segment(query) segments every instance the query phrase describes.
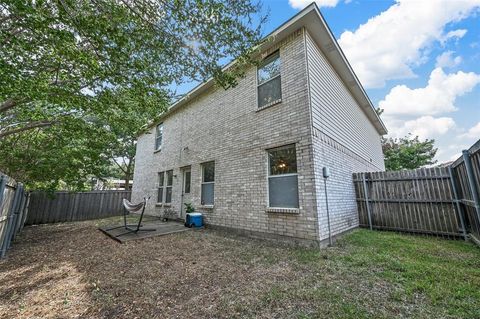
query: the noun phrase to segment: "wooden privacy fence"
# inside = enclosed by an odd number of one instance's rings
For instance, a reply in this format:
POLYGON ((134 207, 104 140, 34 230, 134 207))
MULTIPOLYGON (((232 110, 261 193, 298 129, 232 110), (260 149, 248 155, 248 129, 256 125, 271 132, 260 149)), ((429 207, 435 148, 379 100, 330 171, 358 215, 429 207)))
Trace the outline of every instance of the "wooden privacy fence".
POLYGON ((455 161, 451 166, 454 181, 457 192, 458 200, 458 210, 465 218, 465 226, 467 231, 477 244, 480 244, 480 139, 470 149, 462 151, 462 156, 455 161))
POLYGON ((56 192, 53 197, 45 192, 32 192, 30 196, 29 213, 25 224, 37 224, 76 221, 104 218, 121 215, 123 212, 123 207, 122 200, 125 198, 130 199, 131 195, 131 191, 125 190, 113 190, 109 191, 103 191, 81 192, 76 193, 68 192, 56 192))
POLYGON ((13 240, 23 227, 27 215, 29 198, 28 193, 26 193, 22 184, 15 181, 7 176, 0 173, 0 258, 3 258, 6 254, 7 250, 11 248, 11 244, 13 240))
POLYGON ((414 170, 379 172, 355 173, 353 177, 357 199, 360 226, 375 229, 393 230, 456 237, 461 236, 465 238, 470 237, 480 246, 480 139, 470 149, 462 151, 462 156, 448 167, 438 168, 425 168, 414 170))
POLYGON ((450 168, 424 168, 413 170, 379 172, 355 173, 353 177, 356 192, 360 226, 375 229, 391 230, 456 237, 464 235, 463 219, 457 210, 450 168))

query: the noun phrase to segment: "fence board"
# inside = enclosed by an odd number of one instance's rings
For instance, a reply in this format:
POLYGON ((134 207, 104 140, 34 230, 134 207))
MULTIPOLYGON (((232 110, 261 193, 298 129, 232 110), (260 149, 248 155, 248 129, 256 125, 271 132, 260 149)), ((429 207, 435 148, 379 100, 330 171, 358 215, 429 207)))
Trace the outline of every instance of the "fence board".
POLYGON ((478 244, 480 241, 480 139, 468 150, 464 150, 461 157, 458 158, 452 165, 452 172, 459 199, 459 203, 462 209, 461 214, 465 214, 463 216, 466 230, 475 240, 478 244), (469 166, 471 170, 468 169, 469 166))
POLYGON ((123 211, 122 200, 124 198, 130 199, 131 191, 126 190, 114 190, 112 191, 101 191, 73 193, 67 192, 56 192, 52 198, 43 192, 33 192, 30 194, 29 213, 25 224, 37 224, 50 223, 96 219, 122 215, 123 211))
POLYGON ((371 228, 438 235, 443 236, 455 237, 463 235, 456 216, 455 202, 450 186, 450 180, 448 168, 430 168, 406 171, 359 173, 354 174, 355 189, 357 193, 357 205, 359 212, 359 222, 361 227, 370 227, 368 220, 368 206, 370 206, 372 214, 371 228), (362 190, 364 178, 366 182, 366 191, 362 190), (366 192, 369 196, 365 197, 366 192))
POLYGON ((376 229, 392 230, 452 237, 467 237, 467 233, 476 243, 480 243, 480 139, 468 150, 464 150, 461 157, 448 167, 439 167, 387 172, 377 172, 357 173, 353 174, 354 185, 357 196, 357 207, 359 214, 359 223, 361 227, 370 227, 376 229), (371 220, 367 219, 369 209, 371 213, 371 220))
POLYGON ((13 240, 23 227, 23 221, 28 210, 26 207, 29 195, 25 192, 22 184, 5 175, 0 173, 0 258, 3 258, 11 247, 13 240))

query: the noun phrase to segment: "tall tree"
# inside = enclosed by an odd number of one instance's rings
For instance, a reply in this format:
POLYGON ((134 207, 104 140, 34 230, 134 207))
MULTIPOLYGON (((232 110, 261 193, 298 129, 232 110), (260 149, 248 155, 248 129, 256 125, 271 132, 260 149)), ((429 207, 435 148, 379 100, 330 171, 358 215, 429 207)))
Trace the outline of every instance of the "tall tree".
POLYGON ((50 176, 39 176, 39 166, 25 165, 19 174, 41 182, 60 178, 62 168, 66 179, 75 174, 87 175, 86 167, 60 165, 53 167, 56 163, 83 162, 92 172, 96 170, 94 163, 115 153, 131 156, 133 130, 138 129, 139 121, 124 128, 118 124, 121 119, 144 119, 153 116, 150 108, 146 114, 142 103, 147 102, 149 106, 156 105, 158 113, 162 112, 174 97, 168 88, 185 81, 202 81, 213 77, 218 85, 227 88, 236 84, 236 79, 242 74, 243 66, 252 62, 252 49, 258 42, 265 17, 260 15, 260 5, 251 3, 247 0, 145 0, 141 1, 127 0, 7 0, 0 3, 0 150, 13 145, 25 152, 21 161, 14 161, 10 154, 5 154, 10 160, 0 159, 1 168, 14 173, 20 165, 42 160, 44 164, 43 173, 49 171, 50 176), (237 67, 221 70, 226 58, 237 58, 237 67), (117 150, 107 149, 99 150, 106 143, 113 148, 112 137, 116 133, 117 150), (119 103, 116 97, 124 95, 128 92, 130 103, 119 103), (76 144, 75 152, 68 152, 72 143, 76 144), (85 143, 85 134, 89 136, 92 143, 85 143), (51 163, 51 169, 47 169, 47 163, 51 163), (122 142, 125 147, 120 150, 122 142))
POLYGON ((426 165, 430 165, 437 162, 434 158, 438 149, 434 147, 434 139, 427 139, 423 141, 420 141, 418 136, 414 137, 410 135, 400 139, 386 138, 382 138, 382 147, 384 155, 386 169, 389 170, 415 169, 426 165))

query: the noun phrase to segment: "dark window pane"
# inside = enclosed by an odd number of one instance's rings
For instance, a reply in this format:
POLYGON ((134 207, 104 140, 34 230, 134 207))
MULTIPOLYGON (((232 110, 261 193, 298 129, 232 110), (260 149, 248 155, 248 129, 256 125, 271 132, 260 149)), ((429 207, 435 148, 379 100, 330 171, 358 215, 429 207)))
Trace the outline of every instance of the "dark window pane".
POLYGON ((159 187, 158 190, 157 199, 157 203, 162 203, 163 201, 163 189, 164 191, 163 187, 159 187))
POLYGON ((169 186, 172 186, 173 182, 173 170, 171 170, 166 172, 167 178, 167 184, 165 185, 169 186))
POLYGON ((258 77, 258 84, 261 84, 267 81, 280 74, 280 60, 278 52, 277 53, 272 55, 264 60, 262 64, 259 66, 257 74, 258 74, 257 79, 258 77))
POLYGON ((278 101, 282 99, 281 90, 281 77, 277 77, 263 84, 258 87, 258 107, 262 107, 271 103, 278 101))
POLYGON ((213 162, 203 163, 203 182, 213 182, 215 178, 215 163, 213 162))
POLYGON ((295 146, 291 144, 291 146, 274 149, 268 151, 269 159, 270 175, 279 175, 284 174, 297 173, 296 153, 295 146))
POLYGON ((269 207, 292 208, 298 208, 298 184, 297 175, 290 175, 292 176, 272 177, 269 178, 269 207))
POLYGON ((190 171, 186 171, 188 172, 185 172, 184 193, 190 193, 191 176, 191 172, 190 171))
POLYGON ((206 184, 202 184, 201 195, 201 204, 204 205, 213 205, 214 203, 214 183, 208 183, 206 184))
POLYGON ((158 174, 159 178, 159 184, 160 188, 162 186, 164 186, 164 172, 162 172, 158 174))
POLYGON ((163 123, 158 125, 157 124, 156 131, 155 148, 157 150, 161 148, 163 136, 163 123))
POLYGON ((171 203, 172 199, 172 187, 166 187, 165 203, 171 203))

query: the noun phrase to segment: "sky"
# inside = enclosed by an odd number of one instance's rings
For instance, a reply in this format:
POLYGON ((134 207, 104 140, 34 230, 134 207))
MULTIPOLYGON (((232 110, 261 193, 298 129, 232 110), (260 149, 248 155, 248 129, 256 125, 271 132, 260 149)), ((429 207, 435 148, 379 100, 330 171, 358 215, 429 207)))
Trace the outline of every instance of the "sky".
MULTIPOLYGON (((462 149, 466 149, 480 138, 480 0, 419 0, 415 1, 329 0, 316 0, 317 4, 355 72, 375 107, 385 109, 382 118, 389 131, 388 137, 399 138, 410 134, 417 135, 422 139, 435 139, 438 150, 436 158, 441 163, 459 158, 462 149)), ((263 0, 263 9, 269 12, 269 19, 264 27, 265 35, 275 29, 314 0, 263 0)))

